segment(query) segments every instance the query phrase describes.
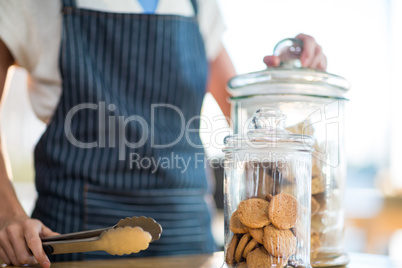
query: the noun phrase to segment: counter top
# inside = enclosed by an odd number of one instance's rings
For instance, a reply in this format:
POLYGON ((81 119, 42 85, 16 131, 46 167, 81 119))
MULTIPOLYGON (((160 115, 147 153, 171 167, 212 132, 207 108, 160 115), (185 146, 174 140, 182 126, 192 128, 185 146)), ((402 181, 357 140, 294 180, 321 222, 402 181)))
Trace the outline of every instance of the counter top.
MULTIPOLYGON (((223 262, 223 252, 217 252, 213 254, 203 255, 180 256, 168 257, 140 258, 136 258, 113 260, 86 261, 68 262, 52 263, 52 268, 61 268, 74 267, 78 268, 83 267, 95 267, 99 268, 108 267, 152 268, 156 267, 161 268, 218 268, 222 266, 223 262)), ((350 268, 402 268, 402 262, 395 262, 386 256, 358 253, 350 253, 351 262, 345 267, 350 268)))

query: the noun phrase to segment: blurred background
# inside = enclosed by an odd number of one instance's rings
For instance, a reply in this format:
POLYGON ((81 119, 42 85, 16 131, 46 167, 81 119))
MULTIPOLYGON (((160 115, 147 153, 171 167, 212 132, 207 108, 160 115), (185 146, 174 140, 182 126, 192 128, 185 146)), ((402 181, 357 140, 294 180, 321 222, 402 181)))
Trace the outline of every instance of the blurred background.
MULTIPOLYGON (((262 59, 264 55, 272 54, 273 47, 281 39, 295 36, 299 33, 304 33, 314 36, 323 49, 328 59, 328 72, 340 75, 348 79, 353 87, 347 96, 351 101, 347 104, 346 117, 346 148, 348 165, 346 199, 346 224, 345 242, 347 251, 387 254, 397 258, 402 249, 402 172, 400 168, 402 161, 402 126, 400 118, 402 114, 401 96, 402 84, 400 79, 402 56, 402 1, 394 0, 340 0, 336 1, 322 0, 278 0, 218 0, 227 28, 222 42, 230 55, 238 74, 265 69, 262 59)), ((24 206, 28 213, 32 210, 35 193, 33 182, 33 148, 45 128, 44 124, 37 120, 30 106, 26 87, 27 79, 25 71, 12 66, 7 84, 8 89, 3 107, 1 132, 7 143, 15 186, 24 206)), ((203 114, 211 118, 222 113, 211 95, 207 95, 204 101, 203 114)), ((222 219, 216 219, 216 234, 219 243, 223 243, 222 219)), ((208 156, 218 158, 223 157, 219 146, 207 150, 208 156)), ((221 185, 223 177, 220 170, 216 170, 216 188, 218 193, 222 191, 221 185)), ((214 127, 225 127, 224 121, 218 121, 214 127)), ((203 141, 208 142, 209 137, 204 135, 203 141)), ((222 200, 217 200, 219 207, 222 200)))

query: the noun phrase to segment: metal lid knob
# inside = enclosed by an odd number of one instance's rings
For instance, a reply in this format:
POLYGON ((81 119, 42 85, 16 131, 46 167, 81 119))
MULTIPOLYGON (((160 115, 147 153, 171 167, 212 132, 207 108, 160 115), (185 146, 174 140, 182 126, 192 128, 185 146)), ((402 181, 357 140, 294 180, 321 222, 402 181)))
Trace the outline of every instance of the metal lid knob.
POLYGON ((285 68, 301 68, 302 64, 300 59, 301 53, 303 49, 303 43, 301 40, 294 38, 286 38, 277 43, 275 47, 274 48, 274 55, 279 57, 280 59, 280 67, 285 68))

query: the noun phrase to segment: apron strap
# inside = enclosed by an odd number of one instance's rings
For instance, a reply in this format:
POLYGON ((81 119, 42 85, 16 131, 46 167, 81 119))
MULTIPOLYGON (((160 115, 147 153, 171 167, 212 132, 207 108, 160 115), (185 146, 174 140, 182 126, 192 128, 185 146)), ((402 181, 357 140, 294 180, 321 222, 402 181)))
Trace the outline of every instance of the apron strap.
POLYGON ((198 9, 197 0, 191 0, 191 2, 193 6, 195 16, 199 15, 198 14, 198 9))
POLYGON ((76 1, 74 0, 62 0, 63 4, 63 7, 76 7, 76 1))

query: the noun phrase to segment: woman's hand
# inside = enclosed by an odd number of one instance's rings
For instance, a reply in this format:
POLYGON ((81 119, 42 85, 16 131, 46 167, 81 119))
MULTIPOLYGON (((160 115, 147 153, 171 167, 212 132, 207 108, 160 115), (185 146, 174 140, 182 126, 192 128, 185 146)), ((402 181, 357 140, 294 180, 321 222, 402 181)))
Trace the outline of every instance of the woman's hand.
POLYGON ((52 231, 41 222, 38 220, 29 218, 30 217, 23 217, 12 219, 7 219, 1 222, 0 223, 0 259, 8 265, 20 266, 25 264, 32 265, 39 263, 42 267, 46 268, 50 267, 50 262, 42 247, 41 238, 49 236, 57 235, 59 234, 52 231))
MULTIPOLYGON (((321 46, 317 44, 316 40, 311 36, 304 34, 300 34, 295 37, 303 42, 303 50, 300 59, 302 63, 303 67, 306 67, 320 70, 325 71, 327 67, 327 59, 322 50, 321 46)), ((275 67, 279 65, 280 61, 279 57, 271 55, 264 57, 264 63, 269 67, 275 67)))

